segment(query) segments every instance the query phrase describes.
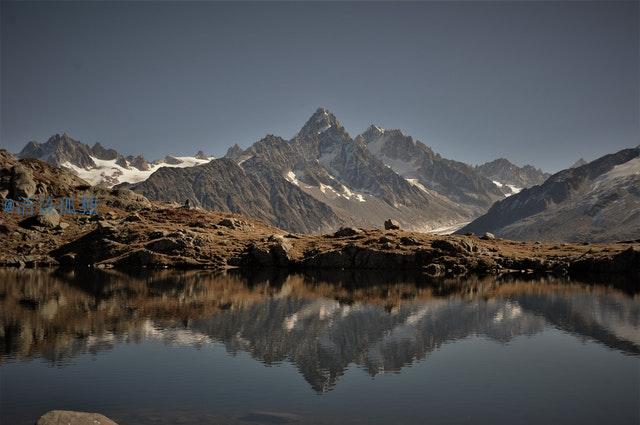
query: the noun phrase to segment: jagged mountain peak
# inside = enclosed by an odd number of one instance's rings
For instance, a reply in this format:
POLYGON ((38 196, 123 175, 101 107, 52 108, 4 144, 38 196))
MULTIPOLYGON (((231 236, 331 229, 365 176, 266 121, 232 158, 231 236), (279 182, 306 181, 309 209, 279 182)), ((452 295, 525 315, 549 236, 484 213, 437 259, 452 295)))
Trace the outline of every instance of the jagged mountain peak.
POLYGON ((342 126, 333 113, 323 107, 319 107, 307 121, 298 134, 298 136, 307 137, 321 134, 332 128, 341 130, 342 126))
POLYGON ((56 166, 59 166, 69 162, 75 163, 82 167, 96 166, 91 157, 91 149, 86 145, 74 139, 65 132, 61 134, 57 133, 52 136, 44 143, 30 142, 22 149, 18 155, 21 158, 35 158, 44 160, 56 166))
POLYGON ((47 145, 73 145, 80 144, 80 142, 72 137, 67 133, 63 132, 62 134, 58 133, 51 136, 44 144, 47 145))

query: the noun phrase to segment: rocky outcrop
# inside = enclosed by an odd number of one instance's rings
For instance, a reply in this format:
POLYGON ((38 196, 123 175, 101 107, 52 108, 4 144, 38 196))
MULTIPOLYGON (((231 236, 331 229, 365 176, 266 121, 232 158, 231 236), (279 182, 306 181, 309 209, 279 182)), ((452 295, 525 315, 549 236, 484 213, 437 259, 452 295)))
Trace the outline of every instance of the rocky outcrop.
POLYGON ((18 201, 23 197, 67 195, 71 193, 89 188, 89 184, 64 168, 54 167, 39 160, 25 159, 19 160, 5 150, 0 150, 0 194, 2 199, 7 198, 18 201))
POLYGON ((130 165, 142 171, 146 171, 150 170, 150 165, 148 161, 141 155, 138 155, 134 157, 133 156, 127 157, 127 159, 130 165))
POLYGON ((164 161, 165 163, 173 165, 177 165, 182 163, 183 162, 179 159, 169 155, 167 155, 166 157, 165 155, 164 161))

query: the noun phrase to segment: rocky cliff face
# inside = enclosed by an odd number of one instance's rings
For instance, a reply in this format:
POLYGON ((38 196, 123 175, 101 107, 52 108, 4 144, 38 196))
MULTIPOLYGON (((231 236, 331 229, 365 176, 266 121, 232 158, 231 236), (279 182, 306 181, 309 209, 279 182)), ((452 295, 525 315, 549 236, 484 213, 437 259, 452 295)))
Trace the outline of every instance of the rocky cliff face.
POLYGON ((580 241, 610 241, 640 238, 640 148, 632 148, 602 157, 587 164, 556 173, 541 185, 532 187, 493 205, 487 213, 460 230, 460 232, 492 232, 505 238, 580 241))

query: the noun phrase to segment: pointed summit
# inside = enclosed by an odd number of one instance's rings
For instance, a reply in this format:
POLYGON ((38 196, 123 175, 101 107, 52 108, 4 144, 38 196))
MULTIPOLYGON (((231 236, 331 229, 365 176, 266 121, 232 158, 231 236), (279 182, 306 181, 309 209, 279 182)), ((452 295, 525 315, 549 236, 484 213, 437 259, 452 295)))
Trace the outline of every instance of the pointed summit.
POLYGON ((310 136, 322 134, 332 128, 341 128, 341 125, 333 114, 325 108, 321 107, 316 110, 316 111, 307 121, 298 134, 298 136, 304 137, 305 136, 310 136))

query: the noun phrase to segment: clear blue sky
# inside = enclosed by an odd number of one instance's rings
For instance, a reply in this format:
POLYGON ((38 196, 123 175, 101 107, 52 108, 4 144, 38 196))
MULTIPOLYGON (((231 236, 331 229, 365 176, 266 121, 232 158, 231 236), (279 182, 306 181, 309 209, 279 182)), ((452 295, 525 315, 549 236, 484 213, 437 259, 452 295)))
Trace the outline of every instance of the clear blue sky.
POLYGON ((89 145, 98 142, 127 154, 143 153, 151 159, 170 154, 191 154, 200 149, 220 156, 235 141, 244 148, 270 132, 290 139, 319 105, 330 108, 353 136, 373 123, 389 128, 401 128, 447 157, 477 164, 501 156, 556 172, 582 157, 589 159, 639 143, 639 2, 516 2, 279 2, 1 2, 1 146, 17 152, 28 140, 44 141, 53 133, 65 131, 89 145))

